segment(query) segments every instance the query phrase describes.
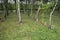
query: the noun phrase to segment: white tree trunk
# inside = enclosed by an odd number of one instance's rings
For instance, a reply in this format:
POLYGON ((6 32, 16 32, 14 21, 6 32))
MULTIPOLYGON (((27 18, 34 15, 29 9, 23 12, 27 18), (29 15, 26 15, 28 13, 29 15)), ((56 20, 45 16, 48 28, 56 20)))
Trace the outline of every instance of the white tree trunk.
POLYGON ((40 9, 40 5, 38 9, 38 10, 35 16, 35 19, 37 23, 38 21, 38 17, 40 9))
POLYGON ((17 8, 18 20, 20 24, 22 21, 20 10, 20 0, 16 0, 16 4, 17 8))
POLYGON ((57 5, 58 1, 59 0, 57 0, 55 6, 54 5, 53 9, 50 14, 50 19, 49 20, 51 26, 52 23, 52 15, 57 5))
MULTIPOLYGON (((35 16, 35 17, 36 22, 38 22, 39 10, 40 12, 41 6, 39 5, 37 12, 35 16)), ((41 5, 44 3, 42 1, 44 0, 41 0, 41 5)), ((40 3, 39 2, 39 4, 40 4, 40 3)))

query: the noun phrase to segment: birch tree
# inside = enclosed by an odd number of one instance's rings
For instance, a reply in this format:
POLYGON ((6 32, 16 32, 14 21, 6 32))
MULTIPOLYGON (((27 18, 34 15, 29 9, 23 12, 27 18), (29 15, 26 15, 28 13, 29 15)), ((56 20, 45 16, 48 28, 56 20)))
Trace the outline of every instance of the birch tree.
POLYGON ((22 20, 20 10, 20 0, 16 0, 16 5, 17 9, 18 19, 19 23, 22 23, 22 20))
MULTIPOLYGON (((38 22, 38 18, 40 9, 41 9, 40 3, 39 1, 39 6, 36 14, 35 17, 36 22, 38 22)), ((42 0, 41 0, 41 4, 42 4, 42 0)))
POLYGON ((56 3, 54 7, 53 8, 53 9, 50 14, 50 20, 49 18, 50 25, 49 23, 51 29, 53 27, 52 24, 52 15, 55 10, 56 7, 58 3, 58 0, 56 0, 56 3))

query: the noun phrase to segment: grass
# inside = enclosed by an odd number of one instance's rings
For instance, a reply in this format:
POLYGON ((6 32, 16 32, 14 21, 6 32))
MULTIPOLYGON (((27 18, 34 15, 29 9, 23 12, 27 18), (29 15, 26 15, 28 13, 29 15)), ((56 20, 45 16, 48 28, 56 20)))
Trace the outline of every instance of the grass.
MULTIPOLYGON (((8 19, 3 22, 0 23, 0 40, 60 40, 60 20, 58 15, 57 17, 58 14, 55 15, 54 13, 53 17, 53 21, 52 22, 55 27, 55 28, 56 29, 52 30, 45 26, 46 25, 41 24, 40 19, 41 21, 41 16, 39 16, 39 22, 34 22, 36 21, 32 18, 27 16, 26 14, 22 14, 23 23, 20 25, 18 24, 17 15, 15 13, 11 13, 8 17, 8 19)), ((48 20, 46 17, 45 20, 47 19, 48 20)), ((46 21, 47 23, 49 22, 47 21, 46 21)), ((49 16, 48 14, 47 17, 49 16)))

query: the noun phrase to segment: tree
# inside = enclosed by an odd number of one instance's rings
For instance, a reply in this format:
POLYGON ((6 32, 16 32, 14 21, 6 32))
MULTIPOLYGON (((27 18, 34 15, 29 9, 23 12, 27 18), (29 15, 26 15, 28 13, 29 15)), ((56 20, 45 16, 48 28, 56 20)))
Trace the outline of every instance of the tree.
POLYGON ((32 11, 34 10, 32 10, 33 4, 33 0, 31 0, 31 13, 30 17, 32 15, 32 11))
POLYGON ((20 0, 16 0, 16 5, 17 9, 18 19, 19 23, 22 23, 22 20, 20 10, 20 0))
POLYGON ((39 6, 36 14, 35 17, 36 22, 38 22, 39 11, 40 11, 42 4, 42 0, 41 0, 41 4, 39 1, 39 6))
POLYGON ((4 12, 4 16, 3 16, 5 20, 9 14, 8 13, 8 9, 7 4, 8 6, 8 0, 3 0, 3 4, 4 12))
POLYGON ((50 20, 49 18, 50 24, 49 23, 50 27, 51 29, 52 27, 52 15, 55 10, 56 7, 58 3, 58 0, 56 0, 56 3, 54 7, 53 8, 53 9, 50 14, 50 20))

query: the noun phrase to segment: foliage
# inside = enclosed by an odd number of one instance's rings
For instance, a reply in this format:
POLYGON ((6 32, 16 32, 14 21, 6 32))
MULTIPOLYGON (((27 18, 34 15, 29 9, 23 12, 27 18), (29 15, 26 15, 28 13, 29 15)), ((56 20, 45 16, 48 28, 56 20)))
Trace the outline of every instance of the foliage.
MULTIPOLYGON (((10 4, 9 2, 8 7, 8 9, 11 10, 17 9, 16 8, 15 4, 10 4)), ((4 5, 0 4, 0 10, 3 10, 3 6, 4 5)))
POLYGON ((14 9, 12 10, 16 9, 16 8, 15 4, 10 4, 9 2, 8 7, 9 11, 10 10, 14 9))

